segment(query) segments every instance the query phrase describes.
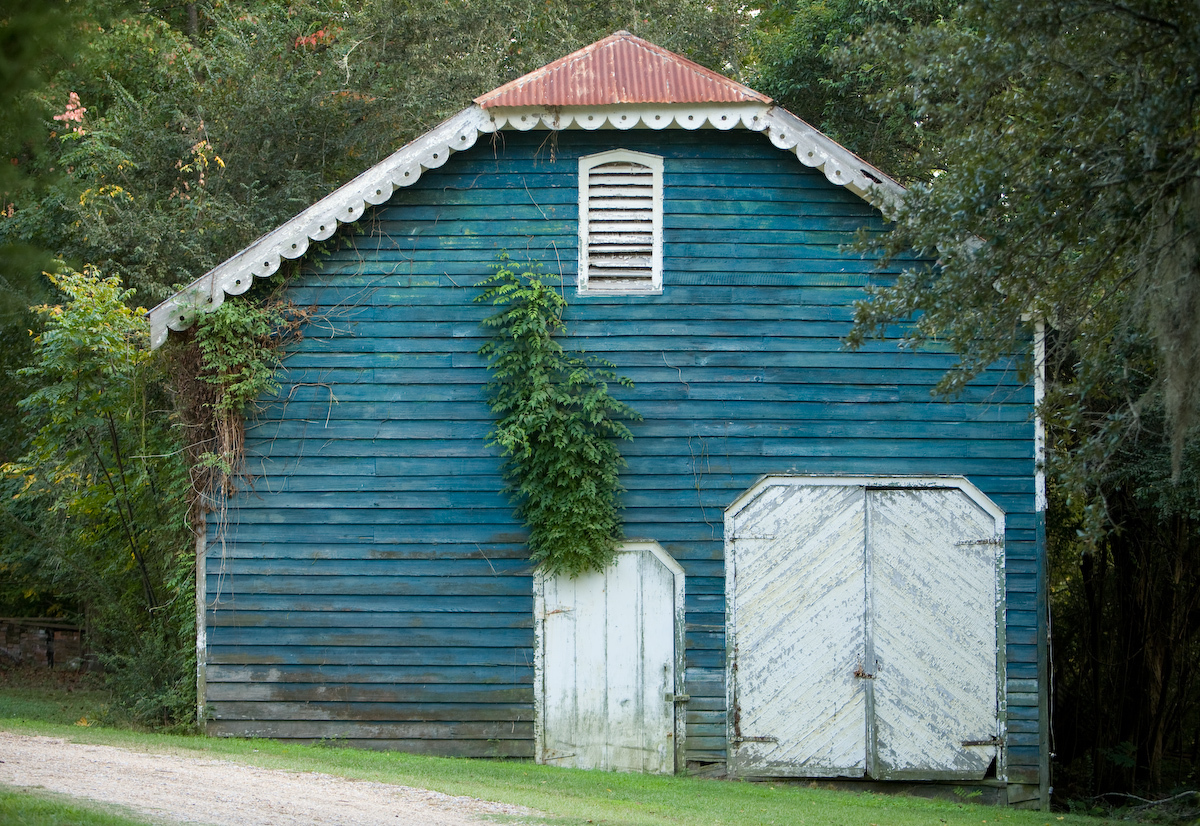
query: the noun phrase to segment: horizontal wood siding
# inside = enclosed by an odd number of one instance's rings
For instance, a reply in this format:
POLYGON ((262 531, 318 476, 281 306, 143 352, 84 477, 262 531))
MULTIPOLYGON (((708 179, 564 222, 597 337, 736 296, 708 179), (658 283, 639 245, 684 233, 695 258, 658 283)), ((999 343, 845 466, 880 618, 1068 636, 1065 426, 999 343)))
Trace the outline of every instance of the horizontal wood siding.
POLYGON ((279 396, 266 401, 246 435, 255 489, 230 504, 224 536, 209 548, 207 696, 213 731, 312 740, 321 738, 431 753, 528 757, 533 753, 533 602, 523 529, 499 492, 499 455, 484 443, 492 418, 483 398, 482 321, 493 310, 473 302, 500 249, 564 276, 571 346, 610 360, 637 385, 615 391, 643 414, 626 454, 624 513, 628 540, 659 541, 687 573, 687 746, 689 761, 725 760, 723 509, 762 474, 962 474, 1007 511, 1008 689, 1012 771, 1036 774, 1037 672, 1032 396, 1015 363, 997 364, 953 402, 935 400, 929 390, 955 359, 933 349, 901 350, 897 331, 852 353, 841 346, 864 287, 895 275, 843 248, 857 229, 886 230, 875 210, 753 133, 603 131, 501 135, 457 156, 361 219, 342 247, 292 282, 290 297, 318 313, 285 362, 279 396), (577 157, 615 147, 664 155, 664 276, 661 296, 577 296, 577 157))

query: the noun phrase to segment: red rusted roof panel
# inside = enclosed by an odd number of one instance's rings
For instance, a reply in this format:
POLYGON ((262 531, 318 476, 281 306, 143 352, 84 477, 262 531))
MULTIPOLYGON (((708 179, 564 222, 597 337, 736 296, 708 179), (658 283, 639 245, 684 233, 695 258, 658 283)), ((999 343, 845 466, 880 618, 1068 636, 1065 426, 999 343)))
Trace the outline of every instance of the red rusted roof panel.
POLYGON ((745 86, 627 32, 621 31, 562 58, 475 99, 481 107, 576 106, 617 104, 770 102, 769 98, 745 86))

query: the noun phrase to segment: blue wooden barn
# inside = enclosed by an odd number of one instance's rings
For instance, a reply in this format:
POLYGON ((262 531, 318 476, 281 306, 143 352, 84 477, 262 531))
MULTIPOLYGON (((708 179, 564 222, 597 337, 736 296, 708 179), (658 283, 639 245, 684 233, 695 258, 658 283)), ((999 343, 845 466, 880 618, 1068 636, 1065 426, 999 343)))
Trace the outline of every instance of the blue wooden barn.
POLYGON ((198 558, 200 689, 209 732, 352 744, 434 754, 526 758, 559 765, 648 771, 991 784, 1008 802, 1034 806, 1048 799, 1043 511, 1034 405, 1037 389, 1018 381, 1014 363, 997 364, 954 400, 929 392, 954 357, 935 348, 901 349, 893 336, 849 352, 841 344, 864 288, 896 275, 845 247, 856 231, 887 232, 884 214, 903 192, 895 182, 762 95, 623 31, 493 91, 233 257, 151 312, 154 346, 191 325, 197 312, 242 292, 345 224, 336 253, 308 258, 287 286, 293 301, 319 311, 284 361, 281 389, 246 427, 246 450, 255 485, 228 502, 223 524, 210 526, 198 558), (643 415, 623 449, 625 544, 609 570, 572 579, 536 576, 499 475, 499 451, 484 445, 493 417, 484 399, 483 321, 494 309, 474 302, 500 251, 563 276, 569 347, 605 358, 636 385, 613 390, 643 415))

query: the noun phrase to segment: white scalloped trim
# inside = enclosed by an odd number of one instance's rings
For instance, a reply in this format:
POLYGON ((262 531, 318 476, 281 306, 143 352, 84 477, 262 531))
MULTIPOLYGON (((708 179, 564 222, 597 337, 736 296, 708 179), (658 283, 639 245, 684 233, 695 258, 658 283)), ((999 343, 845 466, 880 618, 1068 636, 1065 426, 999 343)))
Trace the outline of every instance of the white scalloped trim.
POLYGON ((213 310, 222 304, 226 295, 244 294, 256 278, 268 278, 279 269, 282 259, 297 259, 308 250, 309 242, 328 239, 340 225, 357 221, 369 205, 385 204, 395 189, 414 184, 425 170, 442 166, 452 153, 472 147, 479 135, 506 129, 521 131, 541 129, 701 129, 765 131, 776 147, 794 152, 803 165, 821 170, 832 183, 847 188, 889 214, 905 193, 901 185, 784 109, 757 103, 680 105, 623 105, 588 107, 482 109, 475 104, 406 146, 255 242, 148 312, 152 347, 157 348, 166 340, 169 329, 181 331, 193 325, 197 312, 213 310))
POLYGON ((540 107, 506 107, 487 110, 494 128, 527 131, 534 129, 581 129, 586 130, 647 128, 657 130, 669 128, 695 129, 714 128, 724 131, 738 127, 761 132, 765 127, 765 115, 770 107, 756 102, 749 103, 618 105, 544 108, 540 107))

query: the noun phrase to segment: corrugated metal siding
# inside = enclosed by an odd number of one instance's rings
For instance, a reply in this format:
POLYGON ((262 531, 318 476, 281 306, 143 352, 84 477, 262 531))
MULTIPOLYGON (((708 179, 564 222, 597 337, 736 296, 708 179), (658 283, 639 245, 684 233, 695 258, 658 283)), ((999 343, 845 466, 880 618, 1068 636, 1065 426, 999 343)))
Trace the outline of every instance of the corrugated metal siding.
POLYGON ((723 509, 763 473, 964 474, 1007 511, 1009 767, 1012 780, 1037 775, 1036 605, 1031 395, 1002 364, 951 404, 932 401, 929 390, 953 357, 930 351, 900 352, 894 338, 846 353, 840 343, 873 265, 839 249, 857 226, 883 227, 871 208, 752 133, 563 133, 558 135, 553 163, 541 134, 514 134, 461 154, 357 224, 354 243, 293 283, 294 301, 319 304, 324 315, 287 360, 280 399, 266 406, 246 436, 258 490, 230 509, 230 540, 209 550, 208 588, 221 602, 210 614, 208 692, 213 730, 309 739, 323 737, 434 753, 528 755, 532 754, 532 595, 520 528, 498 490, 498 459, 482 446, 491 419, 482 398, 481 321, 491 310, 471 302, 502 247, 515 259, 531 256, 566 274, 573 345, 611 360, 638 384, 620 393, 646 417, 624 450, 628 538, 659 541, 687 570, 688 759, 725 759, 723 509), (577 247, 577 157, 618 147, 665 155, 665 272, 662 296, 580 296, 572 290, 577 247))

